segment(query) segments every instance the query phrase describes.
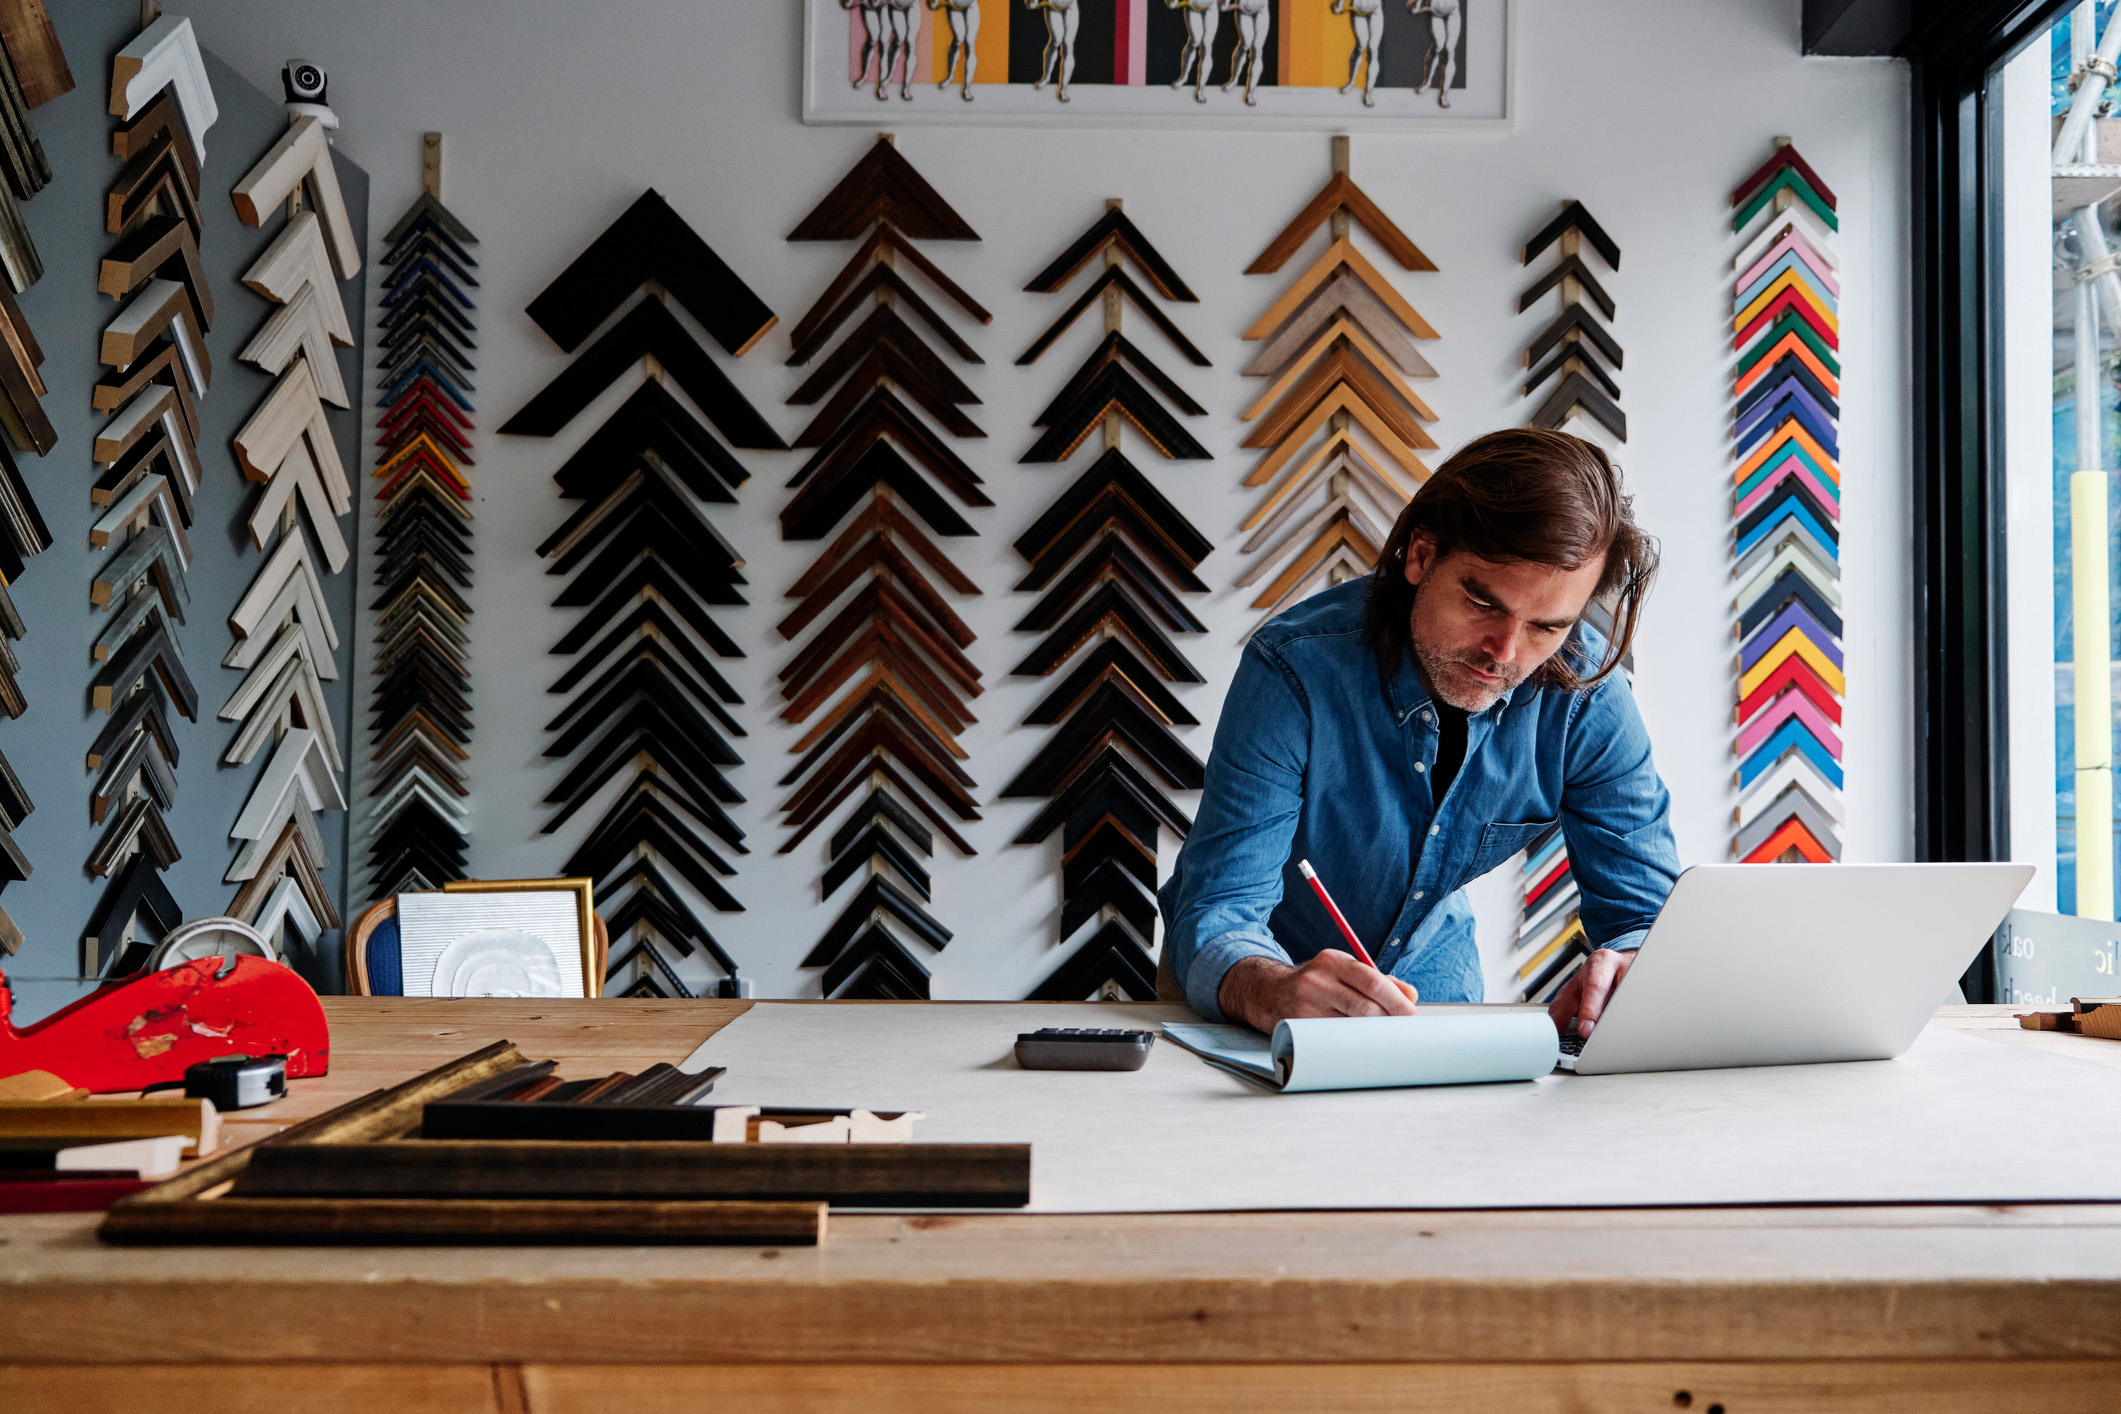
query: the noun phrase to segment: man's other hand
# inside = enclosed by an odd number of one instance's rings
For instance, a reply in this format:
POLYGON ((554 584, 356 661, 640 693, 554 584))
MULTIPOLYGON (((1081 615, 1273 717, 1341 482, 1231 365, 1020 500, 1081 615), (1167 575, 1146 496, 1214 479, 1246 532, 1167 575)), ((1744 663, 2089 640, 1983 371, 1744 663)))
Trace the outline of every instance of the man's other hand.
POLYGON ((1573 1022, 1578 1033, 1586 1038, 1591 1035, 1613 992, 1635 959, 1634 949, 1601 949, 1591 953, 1549 1005, 1549 1013, 1558 1031, 1567 1034, 1573 1022))
POLYGON ((1225 1015, 1269 1034, 1281 1019, 1309 1017, 1415 1015, 1418 996, 1415 987, 1383 973, 1338 950, 1326 950, 1299 967, 1261 956, 1245 957, 1228 969, 1219 989, 1218 1000, 1225 1015))

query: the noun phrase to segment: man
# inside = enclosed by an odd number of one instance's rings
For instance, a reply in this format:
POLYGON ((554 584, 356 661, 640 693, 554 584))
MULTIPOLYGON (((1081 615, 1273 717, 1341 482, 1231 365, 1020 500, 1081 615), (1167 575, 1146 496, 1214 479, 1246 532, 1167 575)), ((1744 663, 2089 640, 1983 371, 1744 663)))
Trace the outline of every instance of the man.
POLYGON ((1657 561, 1656 545, 1635 525, 1617 471, 1599 448, 1567 434, 1531 429, 1493 433, 1462 448, 1421 487, 1395 525, 1374 575, 1315 595, 1263 627, 1248 645, 1223 707, 1196 823, 1159 898, 1173 972, 1197 1012, 1270 1030, 1283 1017, 1412 1014, 1416 1001, 1481 1001, 1484 985, 1463 885, 1507 861, 1560 819, 1594 952, 1550 1007, 1558 1027, 1588 1035, 1679 872, 1664 788, 1620 664, 1627 653, 1657 561), (1381 971, 1358 962, 1296 869, 1308 857, 1381 971), (1613 606, 1613 643, 1581 620, 1592 599, 1613 606))

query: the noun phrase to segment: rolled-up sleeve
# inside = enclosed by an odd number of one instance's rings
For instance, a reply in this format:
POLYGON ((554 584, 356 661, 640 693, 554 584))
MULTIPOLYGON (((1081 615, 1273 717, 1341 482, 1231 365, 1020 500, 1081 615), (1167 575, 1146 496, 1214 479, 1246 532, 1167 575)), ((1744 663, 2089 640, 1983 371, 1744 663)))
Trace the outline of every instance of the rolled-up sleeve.
POLYGON ((1639 946, 1676 882, 1680 866, 1669 821, 1669 795, 1653 763, 1650 739, 1625 680, 1616 674, 1590 693, 1569 729, 1561 819, 1573 874, 1580 892, 1582 922, 1594 947, 1626 949, 1639 946))
POLYGON ((1251 955, 1291 960, 1270 932, 1269 917, 1281 900, 1283 871, 1298 824, 1310 737, 1309 708, 1301 687, 1281 660, 1256 642, 1246 649, 1227 695, 1215 736, 1197 817, 1159 899, 1173 970, 1195 1012, 1220 1022, 1219 989, 1231 965, 1251 955))

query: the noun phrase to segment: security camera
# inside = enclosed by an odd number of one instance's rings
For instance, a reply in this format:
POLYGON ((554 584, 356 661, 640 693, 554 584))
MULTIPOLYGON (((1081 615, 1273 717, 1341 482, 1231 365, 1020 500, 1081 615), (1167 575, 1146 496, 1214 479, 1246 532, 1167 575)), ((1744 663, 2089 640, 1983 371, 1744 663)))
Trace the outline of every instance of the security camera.
POLYGON ((339 120, 327 103, 328 78, 321 66, 304 59, 289 59, 283 67, 282 76, 286 106, 291 114, 317 117, 329 138, 339 128, 339 120))
POLYGON ((282 77, 287 103, 325 103, 327 96, 328 79, 321 67, 307 60, 291 59, 283 66, 282 77))

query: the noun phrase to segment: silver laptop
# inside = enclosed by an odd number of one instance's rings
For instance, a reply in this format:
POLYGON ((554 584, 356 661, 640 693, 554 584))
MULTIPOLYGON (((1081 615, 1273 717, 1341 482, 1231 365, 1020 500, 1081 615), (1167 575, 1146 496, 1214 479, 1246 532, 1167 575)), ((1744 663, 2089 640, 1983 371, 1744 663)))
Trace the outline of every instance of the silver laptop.
POLYGON ((2030 864, 1963 864, 1729 864, 1696 866, 1683 871, 1634 962, 1588 1038, 1565 1035, 1562 1064, 1579 1075, 1881 1059, 1900 1056, 1914 1040, 2034 875, 2030 864))

